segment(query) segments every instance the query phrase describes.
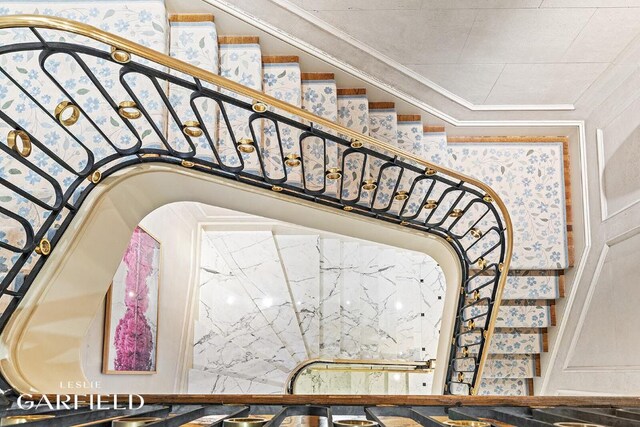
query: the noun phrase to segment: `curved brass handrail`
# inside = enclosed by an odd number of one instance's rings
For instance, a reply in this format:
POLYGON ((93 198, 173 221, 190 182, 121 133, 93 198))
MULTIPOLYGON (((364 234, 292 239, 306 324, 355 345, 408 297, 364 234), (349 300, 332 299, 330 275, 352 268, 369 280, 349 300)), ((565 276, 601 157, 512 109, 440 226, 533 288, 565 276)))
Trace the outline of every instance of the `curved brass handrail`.
MULTIPOLYGON (((390 144, 357 132, 261 92, 232 81, 211 72, 193 66, 185 62, 140 45, 127 39, 104 31, 90 25, 59 17, 35 15, 0 16, 0 29, 13 28, 38 28, 64 31, 82 36, 108 45, 114 48, 167 67, 220 87, 235 93, 269 105, 285 112, 307 120, 337 133, 392 154, 445 175, 473 185, 485 192, 497 206, 504 221, 504 231, 506 235, 504 258, 500 271, 508 271, 513 251, 513 228, 511 218, 503 201, 493 189, 481 181, 445 167, 431 163, 413 154, 402 150, 390 144)), ((477 385, 479 383, 487 356, 506 280, 506 274, 501 274, 499 279, 485 339, 485 344, 477 370, 477 385)), ((475 395, 478 390, 475 386, 470 392, 475 395)))
MULTIPOLYGON (((318 358, 312 358, 299 363, 291 372, 288 376, 285 385, 285 394, 294 394, 295 383, 300 374, 307 368, 317 364, 346 365, 381 366, 400 366, 414 369, 391 370, 389 369, 379 369, 380 371, 389 372, 401 372, 410 373, 415 371, 420 372, 434 369, 434 360, 422 361, 391 360, 377 359, 340 359, 318 358)), ((375 369, 368 370, 368 372, 375 372, 375 369)))

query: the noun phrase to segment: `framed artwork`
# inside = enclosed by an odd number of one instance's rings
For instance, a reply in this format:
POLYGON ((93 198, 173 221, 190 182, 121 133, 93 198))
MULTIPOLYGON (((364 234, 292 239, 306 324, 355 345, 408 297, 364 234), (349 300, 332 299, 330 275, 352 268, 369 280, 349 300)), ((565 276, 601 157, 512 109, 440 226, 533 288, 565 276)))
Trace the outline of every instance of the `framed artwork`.
POLYGON ((158 301, 160 278, 160 242, 139 226, 134 231, 129 244, 114 277, 106 299, 103 360, 103 374, 152 374, 156 372, 157 341, 158 331, 158 301))

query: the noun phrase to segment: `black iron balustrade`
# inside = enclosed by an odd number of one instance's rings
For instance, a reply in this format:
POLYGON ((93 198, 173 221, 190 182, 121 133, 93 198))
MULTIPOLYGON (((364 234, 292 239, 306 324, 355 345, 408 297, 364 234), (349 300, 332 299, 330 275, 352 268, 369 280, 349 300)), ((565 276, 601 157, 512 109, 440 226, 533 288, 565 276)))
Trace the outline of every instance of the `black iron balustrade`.
POLYGON ((18 53, 37 55, 46 85, 64 96, 54 112, 43 104, 42 93, 32 93, 3 65, 0 70, 8 86, 35 105, 41 114, 54 120, 59 129, 75 141, 76 149, 85 156, 76 166, 67 162, 56 147, 39 139, 31 126, 22 126, 20 115, 0 109, 0 125, 9 129, 7 141, 0 142, 1 165, 6 170, 18 165, 48 182, 53 196, 43 201, 29 183, 16 184, 10 176, 0 176, 0 190, 32 203, 44 214, 37 225, 9 203, 0 204, 0 224, 12 224, 24 231, 21 245, 4 238, 0 242, 0 249, 13 255, 10 267, 1 280, 0 297, 10 299, 0 319, 1 332, 89 193, 107 177, 130 166, 148 163, 172 164, 348 212, 439 236, 450 243, 461 263, 462 279, 447 374, 446 394, 476 394, 511 256, 511 222, 503 203, 489 187, 476 180, 425 161, 392 146, 354 132, 264 94, 84 24, 58 18, 26 16, 0 18, 0 29, 29 31, 36 39, 0 45, 0 59, 18 53), (74 72, 84 75, 110 115, 117 114, 128 132, 136 137, 126 145, 110 136, 104 128, 51 71, 47 64, 53 56, 75 63, 74 72), (170 140, 145 99, 139 96, 131 82, 146 79, 168 120, 181 129, 181 143, 170 140), (53 176, 35 162, 31 152, 38 151, 64 171, 65 179, 53 176), (108 64, 119 87, 107 89, 94 71, 95 63, 108 64), (102 144, 97 149, 74 133, 74 124, 81 120, 102 144), (217 138, 201 107, 203 100, 215 105, 220 124, 217 138), (166 89, 188 93, 188 107, 172 105, 166 89), (65 34, 83 35, 99 46, 62 41, 65 34), (282 132, 296 135, 295 147, 284 147, 282 132), (144 123, 147 129, 141 134, 135 123, 144 123), (277 145, 265 146, 268 138, 277 145))

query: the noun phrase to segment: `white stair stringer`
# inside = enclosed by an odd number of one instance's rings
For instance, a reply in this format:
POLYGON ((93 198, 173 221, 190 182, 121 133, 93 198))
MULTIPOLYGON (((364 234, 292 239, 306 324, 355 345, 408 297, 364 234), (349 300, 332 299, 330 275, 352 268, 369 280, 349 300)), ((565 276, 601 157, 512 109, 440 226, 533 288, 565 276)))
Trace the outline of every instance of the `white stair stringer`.
POLYGON ((319 235, 274 235, 275 240, 282 265, 285 273, 288 286, 293 297, 293 302, 302 336, 309 359, 319 357, 320 351, 319 339, 320 331, 320 315, 319 311, 320 301, 320 250, 319 235))
POLYGON ((236 231, 234 232, 210 232, 209 234, 220 254, 230 267, 234 275, 239 279, 250 298, 267 320, 271 328, 279 338, 283 346, 298 364, 308 358, 292 299, 272 233, 268 231, 236 231))

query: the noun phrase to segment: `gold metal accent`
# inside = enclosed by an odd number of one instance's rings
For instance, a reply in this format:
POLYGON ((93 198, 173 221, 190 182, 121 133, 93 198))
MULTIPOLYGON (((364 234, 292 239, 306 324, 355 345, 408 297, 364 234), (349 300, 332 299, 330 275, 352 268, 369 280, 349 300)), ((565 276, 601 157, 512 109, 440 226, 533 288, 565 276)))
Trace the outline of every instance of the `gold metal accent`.
POLYGON ((273 185, 271 189, 275 192, 279 192, 283 191, 283 187, 277 185, 273 185))
POLYGON ((7 143, 8 147, 18 153, 21 157, 26 158, 31 154, 32 148, 31 141, 29 135, 25 131, 21 130, 13 130, 8 133, 7 139, 7 143), (18 138, 21 140, 22 148, 18 148, 18 138))
POLYGON ((378 423, 369 420, 355 419, 349 419, 345 420, 336 420, 333 422, 334 426, 339 427, 373 427, 378 426, 378 423))
POLYGON ((424 209, 430 210, 435 209, 438 205, 437 201, 432 199, 428 199, 424 206, 424 209))
POLYGON ((40 255, 47 256, 50 254, 51 250, 51 244, 49 240, 43 237, 37 246, 36 245, 35 252, 40 255))
POLYGON ((295 167, 300 166, 301 162, 301 158, 298 154, 293 153, 288 155, 285 158, 285 165, 291 167, 295 167))
POLYGON ((486 339, 488 335, 488 331, 486 330, 484 330, 483 333, 483 338, 484 338, 486 339))
POLYGON ((477 228, 473 228, 470 230, 470 234, 475 238, 480 238, 482 235, 483 234, 482 231, 477 228))
POLYGON ((252 108, 254 112, 261 113, 265 112, 268 108, 266 104, 260 101, 254 101, 252 108))
POLYGON ((430 167, 427 167, 424 173, 429 176, 436 174, 437 172, 434 168, 430 167))
POLYGON ((464 377, 465 377, 463 372, 458 372, 457 377, 457 381, 461 383, 464 381, 464 377))
POLYGON ((142 114, 141 111, 137 108, 137 104, 133 101, 123 101, 119 103, 119 107, 118 112, 121 117, 131 120, 134 120, 140 118, 142 114))
POLYGON ((372 191, 376 189, 377 188, 377 184, 375 180, 373 179, 368 179, 366 180, 365 180, 362 186, 362 189, 368 191, 372 191))
POLYGON ((462 209, 453 209, 453 210, 449 215, 450 217, 457 218, 461 217, 463 213, 462 209))
POLYGON ((464 358, 468 357, 469 353, 469 350, 467 346, 464 346, 462 350, 462 354, 464 358))
POLYGON ((182 166, 186 168, 193 168, 195 165, 195 163, 191 161, 186 160, 182 160, 181 163, 182 166))
POLYGON ((398 191, 394 196, 394 200, 399 201, 403 201, 409 198, 407 191, 400 190, 402 191, 398 191))
POLYGON ((266 419, 257 417, 246 417, 242 418, 231 418, 223 420, 223 427, 262 427, 267 421, 266 419))
POLYGON ((477 260, 477 264, 480 269, 484 269, 486 267, 487 263, 487 262, 484 258, 480 258, 477 260))
POLYGON ((504 268, 504 264, 503 263, 499 263, 498 266, 499 273, 500 272, 502 272, 504 268))
POLYGON ((603 425, 591 423, 575 422, 557 422, 552 425, 558 427, 606 427, 603 425))
POLYGON ((325 172, 325 175, 327 179, 332 180, 337 180, 341 178, 342 177, 342 173, 341 169, 337 168, 331 168, 325 172))
POLYGON ((491 427, 491 423, 483 421, 465 420, 449 420, 447 421, 443 421, 444 425, 456 427, 491 427))
POLYGON ((39 414, 33 414, 31 415, 19 415, 3 417, 0 420, 0 426, 4 426, 22 424, 49 419, 55 418, 55 415, 39 414))
POLYGON ((64 126, 68 127, 74 124, 79 120, 80 116, 80 111, 78 107, 74 104, 69 101, 61 101, 56 107, 54 111, 54 115, 57 121, 64 126), (71 112, 70 116, 66 118, 63 117, 63 114, 70 110, 71 112))
POLYGON ((479 290, 475 289, 477 290, 474 290, 472 296, 473 294, 473 297, 474 301, 478 301, 480 298, 480 294, 479 290))
POLYGON ((97 170, 93 172, 88 178, 93 184, 98 184, 100 181, 102 176, 100 171, 97 170))
POLYGON ((453 242, 453 238, 451 236, 447 236, 446 239, 447 242, 453 242))
MULTIPOLYGON (((86 37, 166 67, 175 71, 187 74, 200 80, 242 96, 263 102, 279 110, 331 130, 335 133, 360 140, 373 148, 379 150, 441 173, 453 179, 461 180, 482 190, 488 194, 493 193, 489 186, 478 180, 448 168, 432 164, 414 154, 402 150, 388 142, 383 142, 316 115, 311 112, 292 105, 283 100, 279 100, 262 92, 243 85, 154 50, 140 45, 128 39, 112 34, 90 25, 63 18, 40 15, 25 15, 21 16, 0 16, 0 29, 11 28, 44 28, 68 32, 86 37)), ((496 203, 505 223, 506 244, 504 250, 504 268, 508 271, 513 251, 513 223, 502 199, 497 196, 491 198, 496 203)), ((496 295, 492 310, 495 314, 499 308, 507 278, 506 274, 501 276, 497 286, 496 295)), ((475 380, 481 381, 484 367, 488 354, 488 344, 481 355, 475 380)), ((498 315, 491 315, 488 327, 487 343, 490 342, 498 315)))
POLYGON ((133 418, 125 418, 112 421, 112 427, 140 427, 144 426, 148 424, 154 423, 162 420, 161 418, 153 417, 135 417, 133 418))
POLYGON ((363 147, 364 145, 364 143, 358 139, 352 139, 350 144, 351 148, 358 149, 363 147))
POLYGON ((252 139, 246 138, 242 138, 237 141, 238 150, 243 153, 251 153, 255 151, 254 143, 252 139))
POLYGON ((183 125, 183 132, 188 136, 192 137, 197 138, 203 135, 203 131, 199 122, 197 121, 186 121, 183 125))
POLYGON ((131 58, 131 55, 127 52, 112 45, 111 50, 111 58, 116 62, 123 64, 130 62, 131 58))
POLYGON ((409 225, 409 222, 407 221, 401 221, 400 225, 404 226, 409 225))
POLYGON ((344 206, 343 209, 345 211, 352 211, 354 208, 351 206, 344 206))
POLYGON ((488 194, 485 194, 483 198, 484 201, 488 203, 493 203, 494 201, 493 197, 488 194))
POLYGON ((475 321, 472 319, 470 319, 467 323, 467 329, 474 329, 475 327, 475 321))

